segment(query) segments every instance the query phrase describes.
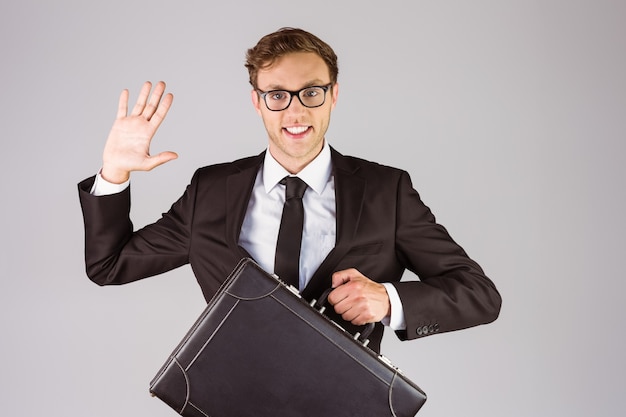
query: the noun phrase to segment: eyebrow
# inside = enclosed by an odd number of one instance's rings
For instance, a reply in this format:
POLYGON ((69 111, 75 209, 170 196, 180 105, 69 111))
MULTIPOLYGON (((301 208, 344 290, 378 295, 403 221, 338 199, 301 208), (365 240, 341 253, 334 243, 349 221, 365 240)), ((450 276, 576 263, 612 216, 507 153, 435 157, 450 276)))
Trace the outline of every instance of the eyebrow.
POLYGON ((269 86, 266 90, 260 90, 263 91, 274 91, 278 90, 285 91, 297 91, 303 88, 305 88, 315 86, 321 86, 329 84, 331 82, 326 82, 326 83, 318 79, 314 80, 313 80, 306 83, 300 88, 296 90, 289 90, 278 84, 273 84, 269 86))

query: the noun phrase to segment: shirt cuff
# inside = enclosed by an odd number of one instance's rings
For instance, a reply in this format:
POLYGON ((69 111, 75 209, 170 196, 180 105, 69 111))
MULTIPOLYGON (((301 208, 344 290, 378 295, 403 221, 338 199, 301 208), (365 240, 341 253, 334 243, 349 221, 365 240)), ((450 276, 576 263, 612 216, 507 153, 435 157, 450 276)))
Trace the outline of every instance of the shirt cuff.
POLYGON ((388 295, 391 307, 391 314, 381 320, 382 324, 389 327, 395 331, 402 330, 406 330, 406 324, 402 304, 396 288, 390 283, 382 283, 386 290, 388 295))
POLYGON ((112 195, 123 191, 129 186, 130 180, 125 181, 124 183, 118 184, 112 183, 107 181, 103 178, 99 172, 96 176, 94 183, 91 189, 90 194, 96 196, 112 195))

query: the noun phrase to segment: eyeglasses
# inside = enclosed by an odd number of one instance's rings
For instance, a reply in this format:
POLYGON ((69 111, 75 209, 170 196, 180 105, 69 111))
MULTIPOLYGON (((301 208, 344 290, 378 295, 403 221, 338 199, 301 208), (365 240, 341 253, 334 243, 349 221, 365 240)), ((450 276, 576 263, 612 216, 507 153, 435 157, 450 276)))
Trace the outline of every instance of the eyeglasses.
POLYGON ((310 86, 297 91, 277 90, 273 90, 265 92, 260 90, 256 90, 265 103, 267 108, 271 111, 281 111, 287 109, 290 105, 294 96, 297 96, 300 102, 304 107, 313 108, 322 106, 325 102, 326 93, 332 84, 328 84, 324 86, 310 86))

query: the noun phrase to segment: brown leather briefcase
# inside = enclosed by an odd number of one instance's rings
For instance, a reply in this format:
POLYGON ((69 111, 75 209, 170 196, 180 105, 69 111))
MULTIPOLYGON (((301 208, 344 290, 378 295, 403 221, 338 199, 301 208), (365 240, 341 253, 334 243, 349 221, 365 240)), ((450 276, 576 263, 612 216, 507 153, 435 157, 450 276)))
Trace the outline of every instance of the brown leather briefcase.
POLYGON ((300 416, 323 416, 328 417, 357 416, 393 417, 414 416, 427 399, 424 392, 407 378, 385 358, 366 347, 362 337, 350 335, 318 310, 325 301, 308 303, 273 275, 262 270, 253 260, 245 258, 241 261, 151 382, 149 391, 181 415, 189 417, 300 416))

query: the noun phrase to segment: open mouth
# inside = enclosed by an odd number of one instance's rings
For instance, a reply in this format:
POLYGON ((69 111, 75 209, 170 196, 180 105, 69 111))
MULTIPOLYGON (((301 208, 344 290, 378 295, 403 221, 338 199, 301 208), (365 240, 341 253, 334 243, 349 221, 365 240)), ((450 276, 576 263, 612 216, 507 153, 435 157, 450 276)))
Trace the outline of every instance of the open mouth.
POLYGON ((287 127, 283 128, 290 136, 295 137, 301 137, 306 135, 311 128, 310 126, 293 126, 291 127, 287 127))

